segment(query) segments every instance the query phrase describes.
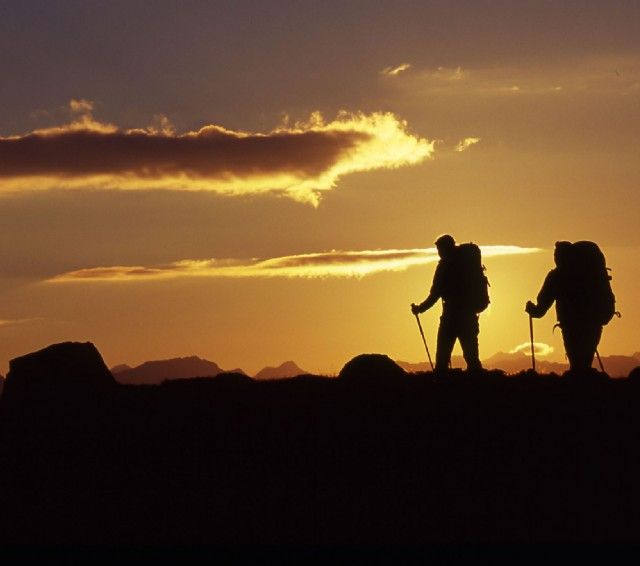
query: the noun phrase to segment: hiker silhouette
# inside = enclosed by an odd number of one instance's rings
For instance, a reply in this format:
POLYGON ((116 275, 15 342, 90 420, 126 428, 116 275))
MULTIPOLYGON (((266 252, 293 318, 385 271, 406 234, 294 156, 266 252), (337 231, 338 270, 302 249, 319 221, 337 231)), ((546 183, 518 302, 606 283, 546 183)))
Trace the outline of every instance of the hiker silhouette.
POLYGON ((615 313, 615 297, 611 289, 609 276, 604 256, 598 246, 594 242, 582 241, 573 243, 566 241, 559 241, 555 243, 554 259, 556 267, 548 273, 537 297, 537 303, 528 301, 525 306, 525 311, 536 319, 544 316, 555 300, 558 324, 562 332, 564 345, 571 372, 584 372, 590 370, 602 333, 603 326, 609 322, 615 313))
POLYGON ((488 284, 481 261, 480 250, 477 245, 470 243, 457 245, 453 237, 446 234, 439 237, 435 243, 440 259, 435 271, 431 288, 428 297, 420 304, 411 304, 411 311, 416 315, 429 309, 442 299, 443 307, 437 337, 436 359, 435 372, 446 372, 449 368, 452 351, 456 341, 459 340, 468 370, 482 370, 482 365, 479 358, 478 336, 479 332, 479 319, 478 314, 488 306, 489 300, 487 288, 488 284))

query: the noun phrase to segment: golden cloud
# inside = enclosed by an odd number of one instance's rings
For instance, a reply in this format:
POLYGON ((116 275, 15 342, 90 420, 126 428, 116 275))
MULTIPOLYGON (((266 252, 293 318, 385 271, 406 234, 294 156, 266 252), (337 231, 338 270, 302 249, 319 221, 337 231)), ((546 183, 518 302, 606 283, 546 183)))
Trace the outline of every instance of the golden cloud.
MULTIPOLYGON (((534 351, 535 355, 543 357, 549 355, 555 351, 553 347, 545 343, 539 342, 534 342, 534 351)), ((510 354, 522 353, 526 355, 530 355, 531 349, 531 342, 526 342, 521 344, 510 350, 510 354)))
MULTIPOLYGON (((172 279, 181 277, 268 278, 276 277, 291 278, 358 278, 382 272, 402 271, 414 266, 435 262, 439 259, 436 248, 413 249, 365 250, 361 251, 336 251, 303 254, 265 259, 240 260, 236 259, 223 259, 183 260, 157 266, 116 266, 81 269, 56 276, 49 282, 96 281, 142 281, 172 279)), ((497 246, 481 246, 483 257, 526 254, 537 252, 538 248, 495 245, 497 246)))
POLYGON ((244 132, 213 124, 178 135, 164 116, 156 116, 157 126, 126 130, 96 121, 92 115, 93 104, 85 100, 72 100, 70 107, 76 118, 69 124, 34 131, 26 135, 0 138, 0 192, 29 189, 84 188, 199 190, 230 194, 280 193, 300 201, 318 204, 321 193, 335 187, 338 179, 346 174, 377 169, 395 168, 418 163, 433 155, 434 142, 409 134, 407 123, 391 113, 339 113, 335 120, 326 122, 320 113, 313 113, 308 121, 281 127, 267 133, 244 132))

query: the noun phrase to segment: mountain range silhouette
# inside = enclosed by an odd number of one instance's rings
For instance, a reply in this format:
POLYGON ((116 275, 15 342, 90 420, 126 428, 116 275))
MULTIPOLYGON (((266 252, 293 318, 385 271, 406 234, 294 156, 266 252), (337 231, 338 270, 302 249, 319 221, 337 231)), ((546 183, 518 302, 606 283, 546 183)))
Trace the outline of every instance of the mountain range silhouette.
POLYGON ((145 362, 133 368, 125 365, 118 366, 111 368, 111 372, 119 383, 136 385, 145 384, 158 384, 167 379, 176 379, 194 377, 215 376, 224 372, 216 363, 193 356, 145 362))
MULTIPOLYGON (((164 360, 148 361, 133 368, 125 364, 118 365, 111 368, 111 372, 119 383, 132 385, 153 384, 159 384, 166 380, 200 377, 213 377, 223 373, 230 373, 248 375, 242 369, 224 370, 214 362, 195 356, 189 356, 164 360)), ((265 367, 253 377, 259 380, 288 378, 309 373, 299 367, 292 361, 288 361, 276 367, 265 367)))
POLYGON ((294 377, 309 373, 302 369, 293 361, 287 361, 276 367, 266 367, 259 371, 254 377, 256 380, 265 379, 273 379, 294 377))
MULTIPOLYGON (((110 370, 118 383, 135 385, 146 384, 159 384, 166 380, 216 376, 222 373, 247 374, 241 369, 224 370, 215 362, 195 356, 191 356, 161 360, 148 361, 135 367, 124 364, 113 366, 110 370)), ((483 361, 484 367, 491 370, 501 370, 510 375, 529 370, 531 366, 530 356, 521 352, 513 353, 499 352, 483 361)), ((602 361, 608 375, 612 377, 626 377, 635 367, 640 366, 640 351, 630 356, 619 355, 603 356, 602 361)), ((252 377, 257 380, 290 378, 309 373, 292 361, 287 361, 275 367, 265 367, 252 377)), ((540 373, 552 373, 560 375, 568 370, 568 364, 546 360, 538 355, 536 359, 537 368, 540 373)), ((398 365, 408 372, 425 372, 431 370, 427 362, 410 362, 395 360, 398 365)), ((464 367, 464 359, 460 356, 452 356, 452 367, 464 367)))

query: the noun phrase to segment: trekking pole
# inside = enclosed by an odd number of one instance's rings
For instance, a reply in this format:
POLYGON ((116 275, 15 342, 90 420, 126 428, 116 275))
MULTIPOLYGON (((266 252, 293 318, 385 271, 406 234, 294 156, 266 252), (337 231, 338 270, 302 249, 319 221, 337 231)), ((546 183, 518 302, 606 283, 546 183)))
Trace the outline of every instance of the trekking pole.
POLYGON ((598 351, 596 348, 596 355, 599 365, 601 369, 602 373, 606 373, 600 356, 598 351))
POLYGON ((535 373, 536 371, 535 350, 534 345, 533 324, 533 320, 531 314, 529 314, 529 324, 530 336, 531 348, 532 368, 535 373))
POLYGON ((429 363, 431 367, 431 370, 434 371, 434 368, 430 354, 425 337, 419 317, 419 316, 416 312, 415 315, 419 329, 426 351, 429 363))

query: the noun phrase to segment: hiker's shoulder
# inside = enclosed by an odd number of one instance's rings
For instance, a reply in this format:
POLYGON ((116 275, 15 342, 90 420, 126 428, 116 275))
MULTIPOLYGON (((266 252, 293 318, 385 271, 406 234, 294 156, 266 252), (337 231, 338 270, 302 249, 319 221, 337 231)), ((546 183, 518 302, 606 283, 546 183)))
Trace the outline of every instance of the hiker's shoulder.
POLYGON ((550 270, 547 274, 544 281, 543 286, 546 287, 554 287, 562 281, 562 272, 557 267, 550 270))

